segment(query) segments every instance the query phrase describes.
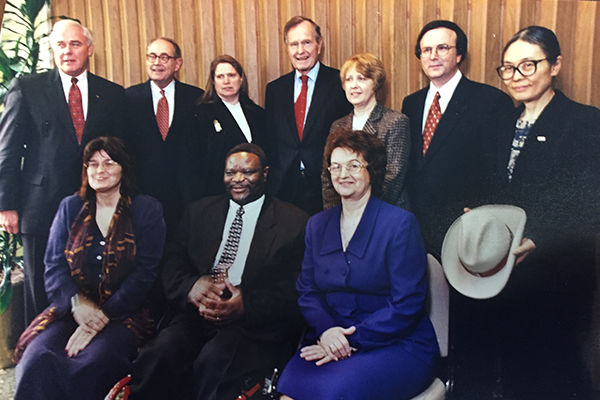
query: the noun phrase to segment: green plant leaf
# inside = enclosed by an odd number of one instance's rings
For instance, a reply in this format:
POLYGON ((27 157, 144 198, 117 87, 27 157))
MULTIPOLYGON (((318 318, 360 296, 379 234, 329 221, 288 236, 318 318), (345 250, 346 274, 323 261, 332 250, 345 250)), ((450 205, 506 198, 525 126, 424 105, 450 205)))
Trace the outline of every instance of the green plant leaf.
POLYGON ((12 296, 11 272, 10 270, 4 270, 4 274, 2 282, 0 284, 0 315, 5 311, 9 304, 12 296))

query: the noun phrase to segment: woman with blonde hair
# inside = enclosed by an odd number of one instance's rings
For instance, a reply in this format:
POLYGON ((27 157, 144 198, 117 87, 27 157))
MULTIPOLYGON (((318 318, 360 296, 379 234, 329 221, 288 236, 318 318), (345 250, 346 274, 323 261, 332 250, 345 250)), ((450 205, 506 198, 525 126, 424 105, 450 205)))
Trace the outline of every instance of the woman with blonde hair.
MULTIPOLYGON (((357 130, 362 130, 381 139, 386 144, 388 163, 381 199, 393 205, 409 209, 408 199, 404 184, 408 164, 410 147, 410 134, 409 119, 404 114, 387 108, 382 105, 386 75, 382 61, 373 55, 368 53, 354 55, 347 60, 342 67, 340 73, 342 84, 348 100, 354 107, 353 112, 337 120, 332 124, 330 132, 342 128, 357 130)), ((340 198, 333 188, 329 180, 323 177, 323 201, 325 210, 340 203, 340 198)))

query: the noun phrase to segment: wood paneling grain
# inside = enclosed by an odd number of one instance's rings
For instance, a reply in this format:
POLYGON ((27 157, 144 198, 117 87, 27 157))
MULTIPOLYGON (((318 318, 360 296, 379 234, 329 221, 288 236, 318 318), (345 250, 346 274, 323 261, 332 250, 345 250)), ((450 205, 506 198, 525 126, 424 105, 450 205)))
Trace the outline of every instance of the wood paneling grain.
POLYGON ((388 75, 386 106, 400 110, 403 97, 427 84, 427 78, 422 74, 419 61, 414 55, 415 41, 422 26, 433 19, 451 19, 461 26, 469 38, 469 55, 460 70, 472 79, 503 88, 493 69, 499 64, 504 43, 520 28, 534 24, 546 26, 556 31, 563 49, 563 68, 556 83, 567 95, 580 102, 600 106, 600 76, 600 4, 596 2, 569 0, 179 0, 52 0, 52 14, 78 18, 94 32, 95 52, 90 67, 93 72, 124 85, 129 86, 146 80, 145 47, 150 39, 161 36, 173 37, 182 47, 184 64, 177 78, 204 88, 211 60, 219 54, 227 53, 237 58, 246 70, 252 98, 262 105, 266 83, 292 70, 282 36, 284 23, 293 15, 302 14, 314 19, 322 28, 324 43, 321 61, 338 69, 350 55, 360 52, 371 52, 383 60, 388 75))

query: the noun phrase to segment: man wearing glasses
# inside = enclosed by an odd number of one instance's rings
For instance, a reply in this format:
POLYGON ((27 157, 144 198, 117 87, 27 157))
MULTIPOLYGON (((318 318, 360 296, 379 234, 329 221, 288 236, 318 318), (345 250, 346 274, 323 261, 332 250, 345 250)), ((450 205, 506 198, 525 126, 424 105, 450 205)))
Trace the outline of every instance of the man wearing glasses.
POLYGON ((438 20, 429 23, 422 29, 416 43, 415 54, 420 60, 423 71, 430 81, 430 85, 404 98, 402 112, 410 117, 411 131, 411 156, 407 178, 407 187, 412 210, 419 220, 423 237, 428 251, 439 257, 444 236, 453 221, 462 214, 464 206, 473 207, 481 203, 486 175, 484 165, 484 147, 490 143, 489 133, 499 115, 513 106, 509 96, 496 88, 467 79, 458 68, 467 56, 467 36, 454 22, 438 20))
MULTIPOLYGON (((457 25, 449 21, 439 20, 428 23, 422 30, 417 41, 415 53, 420 60, 423 71, 430 81, 429 85, 404 99, 402 111, 410 118, 412 147, 407 180, 409 198, 414 212, 418 219, 427 250, 439 258, 444 237, 453 221, 463 213, 463 208, 480 205, 486 201, 486 186, 489 176, 485 160, 486 148, 494 143, 491 133, 501 115, 513 107, 512 100, 503 92, 490 86, 472 81, 463 76, 459 69, 467 54, 467 37, 457 25)), ((488 319, 493 318, 493 307, 480 300, 472 300, 452 290, 451 300, 454 358, 455 369, 454 390, 458 397, 466 399, 476 398, 480 395, 491 397, 499 366, 493 363, 494 351, 483 338, 493 337, 495 333, 488 319), (482 364, 476 360, 489 360, 489 368, 477 368, 482 364)))
POLYGON ((162 203, 168 234, 172 232, 182 215, 186 205, 201 197, 202 182, 198 180, 201 175, 200 166, 193 161, 203 158, 196 154, 191 154, 202 146, 194 141, 200 136, 193 133, 195 102, 202 95, 204 90, 180 82, 174 77, 183 64, 180 48, 174 40, 166 38, 157 38, 149 44, 146 54, 146 63, 149 80, 126 89, 131 133, 131 149, 136 161, 138 183, 143 193, 153 196, 162 203))

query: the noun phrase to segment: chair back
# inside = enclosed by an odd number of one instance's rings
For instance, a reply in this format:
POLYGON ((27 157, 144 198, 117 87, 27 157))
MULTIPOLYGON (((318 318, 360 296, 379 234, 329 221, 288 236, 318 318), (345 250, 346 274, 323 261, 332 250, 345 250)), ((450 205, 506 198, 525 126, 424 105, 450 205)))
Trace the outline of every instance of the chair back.
POLYGON ((434 328, 437 338, 441 357, 446 357, 448 354, 449 322, 449 287, 442 267, 438 260, 429 253, 427 256, 427 267, 429 287, 427 304, 429 316, 434 328))

